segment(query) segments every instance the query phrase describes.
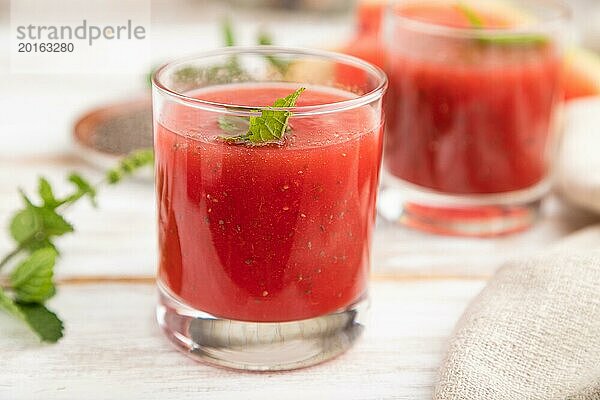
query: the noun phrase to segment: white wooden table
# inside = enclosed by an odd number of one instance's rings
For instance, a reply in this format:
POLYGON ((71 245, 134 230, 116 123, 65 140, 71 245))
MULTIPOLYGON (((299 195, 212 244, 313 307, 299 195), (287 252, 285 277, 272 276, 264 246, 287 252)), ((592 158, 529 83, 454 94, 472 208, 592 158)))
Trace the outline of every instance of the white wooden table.
MULTIPOLYGON (((355 348, 331 362, 295 372, 259 374, 233 372, 196 363, 174 350, 160 332, 154 319, 156 293, 153 280, 156 254, 153 188, 147 183, 136 181, 102 191, 99 197, 100 208, 95 210, 85 203, 68 210, 78 232, 59 241, 63 254, 57 267, 58 295, 48 303, 66 322, 65 338, 55 345, 43 345, 19 323, 0 313, 0 400, 41 399, 231 399, 327 398, 332 399, 430 399, 435 376, 447 339, 464 308, 504 259, 542 249, 561 237, 594 221, 588 215, 563 207, 555 198, 545 202, 543 221, 527 233, 500 239, 475 240, 431 236, 380 223, 374 240, 374 264, 371 287, 372 318, 365 335, 355 348)), ((141 77, 31 76, 9 75, 4 53, 0 57, 0 144, 0 224, 4 225, 18 203, 17 186, 33 191, 38 175, 43 174, 64 189, 64 175, 75 168, 94 180, 100 174, 81 160, 69 145, 72 121, 87 107, 144 90, 141 77)), ((216 44, 214 24, 190 23, 173 26, 158 22, 154 30, 157 61, 174 53, 190 53, 198 34, 207 35, 208 47, 216 44), (180 38, 176 50, 164 44, 175 37, 180 38)), ((4 230, 0 231, 0 255, 9 249, 9 240, 4 230)), ((7 39, 7 25, 0 25, 0 42, 7 39)), ((306 26, 307 36, 314 27, 306 26)))

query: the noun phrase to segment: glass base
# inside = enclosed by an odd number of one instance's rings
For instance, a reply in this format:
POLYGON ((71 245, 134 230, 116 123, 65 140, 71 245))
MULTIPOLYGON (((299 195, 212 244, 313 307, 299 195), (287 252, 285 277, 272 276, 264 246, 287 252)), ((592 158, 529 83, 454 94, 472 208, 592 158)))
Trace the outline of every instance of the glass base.
POLYGON ((368 308, 368 299, 362 299, 343 310, 314 318, 296 321, 272 323, 260 322, 247 322, 220 318, 189 307, 176 299, 159 282, 159 302, 156 313, 158 322, 168 338, 182 351, 195 360, 230 368, 252 371, 271 371, 297 369, 321 363, 337 356, 349 349, 363 332, 368 308))
POLYGON ((535 186, 524 190, 494 194, 468 195, 455 195, 443 194, 405 182, 386 173, 383 180, 384 184, 378 200, 378 212, 386 220, 400 223, 406 226, 420 230, 443 235, 486 237, 504 235, 519 232, 531 227, 538 217, 542 197, 548 192, 550 187, 548 179, 535 186))

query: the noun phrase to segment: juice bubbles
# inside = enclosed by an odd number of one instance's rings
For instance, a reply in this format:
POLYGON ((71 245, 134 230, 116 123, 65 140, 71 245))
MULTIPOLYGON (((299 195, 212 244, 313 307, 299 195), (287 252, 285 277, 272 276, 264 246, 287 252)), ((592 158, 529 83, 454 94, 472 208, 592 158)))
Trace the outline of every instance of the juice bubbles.
MULTIPOLYGON (((156 162, 160 250, 159 281, 171 294, 186 305, 219 317, 243 321, 274 322, 299 320, 326 314, 350 305, 365 295, 369 268, 370 245, 382 143, 381 118, 373 108, 367 105, 334 114, 308 118, 291 116, 290 129, 283 143, 258 146, 228 144, 218 138, 224 133, 219 126, 219 114, 174 105, 165 109, 156 126, 156 162)), ((297 89, 298 85, 255 83, 216 86, 193 93, 193 97, 220 103, 257 106, 267 106, 297 89)), ((309 85, 298 101, 297 106, 332 103, 355 98, 351 93, 309 85)))

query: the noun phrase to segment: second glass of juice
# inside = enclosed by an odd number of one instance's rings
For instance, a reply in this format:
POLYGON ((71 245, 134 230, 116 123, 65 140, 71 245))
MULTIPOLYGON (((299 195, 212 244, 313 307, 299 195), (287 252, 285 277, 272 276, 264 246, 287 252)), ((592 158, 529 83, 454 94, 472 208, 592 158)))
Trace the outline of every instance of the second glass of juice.
POLYGON ((569 12, 566 7, 552 0, 527 0, 510 7, 505 2, 440 0, 420 1, 398 1, 387 10, 385 25, 386 68, 390 79, 390 89, 386 99, 386 141, 384 153, 384 186, 379 205, 381 215, 412 227, 443 234, 486 236, 509 233, 527 228, 535 220, 540 200, 550 187, 551 165, 562 95, 561 66, 562 39, 569 12))
POLYGON ((255 48, 230 48, 167 64, 155 73, 153 90, 159 241, 159 291, 158 320, 169 339, 192 357, 218 365, 247 370, 281 370, 308 366, 332 358, 350 347, 363 330, 375 205, 382 148, 382 97, 387 84, 384 72, 356 58, 325 52, 259 47, 255 48), (305 88, 294 107, 274 110, 291 112, 288 128, 281 140, 262 143, 236 142, 228 139, 247 132, 250 120, 272 110, 273 103, 301 88, 305 88), (358 84, 348 88, 336 80, 335 73, 341 66, 363 77, 358 84))

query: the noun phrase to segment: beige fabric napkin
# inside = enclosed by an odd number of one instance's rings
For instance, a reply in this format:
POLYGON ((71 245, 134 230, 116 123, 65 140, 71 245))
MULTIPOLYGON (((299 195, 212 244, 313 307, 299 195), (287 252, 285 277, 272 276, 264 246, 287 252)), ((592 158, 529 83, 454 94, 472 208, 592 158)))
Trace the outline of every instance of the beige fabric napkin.
POLYGON ((561 243, 544 254, 508 263, 501 268, 467 309, 459 322, 449 343, 447 356, 442 365, 434 398, 438 400, 460 399, 465 400, 600 400, 600 225, 588 229, 561 243))

